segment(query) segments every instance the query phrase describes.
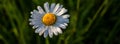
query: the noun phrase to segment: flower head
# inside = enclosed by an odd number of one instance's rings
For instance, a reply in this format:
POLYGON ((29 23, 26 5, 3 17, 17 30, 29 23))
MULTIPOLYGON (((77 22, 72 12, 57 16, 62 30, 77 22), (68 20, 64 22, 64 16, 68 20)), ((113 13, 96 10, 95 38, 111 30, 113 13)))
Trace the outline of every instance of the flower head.
POLYGON ((32 14, 30 20, 29 18, 30 24, 31 26, 32 24, 34 29, 36 29, 35 32, 35 33, 39 33, 40 36, 43 34, 46 39, 47 35, 50 35, 48 36, 52 38, 53 34, 56 35, 63 33, 62 32, 61 28, 62 29, 66 29, 66 27, 68 24, 66 23, 69 23, 69 19, 67 19, 71 16, 67 14, 65 14, 67 11, 67 9, 63 8, 63 5, 52 3, 50 6, 47 1, 45 4, 44 2, 44 7, 45 11, 39 6, 37 6, 37 9, 39 10, 34 10, 30 13, 32 14))

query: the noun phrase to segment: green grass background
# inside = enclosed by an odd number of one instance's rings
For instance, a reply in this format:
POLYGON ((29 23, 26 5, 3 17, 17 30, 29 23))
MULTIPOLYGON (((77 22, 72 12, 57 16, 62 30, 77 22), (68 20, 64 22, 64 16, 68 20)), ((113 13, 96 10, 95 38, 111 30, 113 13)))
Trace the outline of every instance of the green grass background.
POLYGON ((0 44, 120 44, 120 0, 0 0, 0 44), (30 13, 32 10, 37 9, 37 6, 42 6, 43 8, 43 4, 46 2, 53 3, 59 3, 63 5, 64 5, 65 8, 68 9, 68 13, 69 13, 71 17, 69 18, 70 20, 69 27, 68 25, 67 29, 63 30, 63 34, 59 34, 58 36, 53 36, 53 38, 48 38, 50 37, 45 38, 42 36, 37 35, 39 34, 34 33, 34 29, 31 28, 33 27, 29 25, 29 19, 31 14, 30 13))

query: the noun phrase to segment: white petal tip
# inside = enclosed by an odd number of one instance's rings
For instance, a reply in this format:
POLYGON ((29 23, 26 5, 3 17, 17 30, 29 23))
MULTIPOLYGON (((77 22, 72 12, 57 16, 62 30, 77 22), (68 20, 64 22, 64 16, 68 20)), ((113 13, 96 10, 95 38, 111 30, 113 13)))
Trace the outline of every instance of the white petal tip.
POLYGON ((62 24, 60 24, 60 26, 62 29, 66 29, 66 26, 62 24))
POLYGON ((39 33, 39 36, 43 35, 41 34, 43 33, 39 33))
POLYGON ((32 14, 33 14, 33 12, 29 12, 32 14))
POLYGON ((62 16, 64 18, 69 18, 71 16, 67 14, 62 16))
POLYGON ((35 29, 37 27, 33 26, 32 28, 35 29))
POLYGON ((28 24, 32 25, 34 24, 30 23, 28 24))
POLYGON ((40 8, 40 6, 37 6, 38 11, 40 8))
POLYGON ((44 38, 48 37, 46 36, 48 35, 44 35, 44 38))
POLYGON ((52 38, 52 36, 49 37, 52 38))

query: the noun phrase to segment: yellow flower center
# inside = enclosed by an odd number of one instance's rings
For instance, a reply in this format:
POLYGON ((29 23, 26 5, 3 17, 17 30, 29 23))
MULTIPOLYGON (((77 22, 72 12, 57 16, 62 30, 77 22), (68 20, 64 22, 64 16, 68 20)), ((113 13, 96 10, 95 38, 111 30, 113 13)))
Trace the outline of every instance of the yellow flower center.
POLYGON ((50 26, 48 25, 53 25, 54 24, 56 20, 56 16, 55 15, 51 13, 49 13, 45 14, 42 18, 42 21, 45 25, 50 26))

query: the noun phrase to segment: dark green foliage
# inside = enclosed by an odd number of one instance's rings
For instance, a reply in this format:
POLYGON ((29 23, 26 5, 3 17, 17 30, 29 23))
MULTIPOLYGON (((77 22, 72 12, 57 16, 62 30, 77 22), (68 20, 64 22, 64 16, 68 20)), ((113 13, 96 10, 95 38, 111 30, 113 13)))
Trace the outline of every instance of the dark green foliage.
POLYGON ((120 44, 120 0, 0 0, 0 44, 120 44), (63 30, 63 34, 57 35, 59 36, 55 36, 52 38, 48 38, 50 37, 45 38, 42 36, 37 35, 39 34, 34 33, 34 29, 31 28, 33 27, 29 25, 29 19, 31 14, 30 13, 32 10, 37 9, 37 6, 42 6, 43 8, 43 4, 46 2, 53 3, 59 3, 63 5, 64 5, 65 8, 68 9, 68 13, 72 16, 68 19, 70 19, 70 21, 69 25, 66 30, 63 30))

